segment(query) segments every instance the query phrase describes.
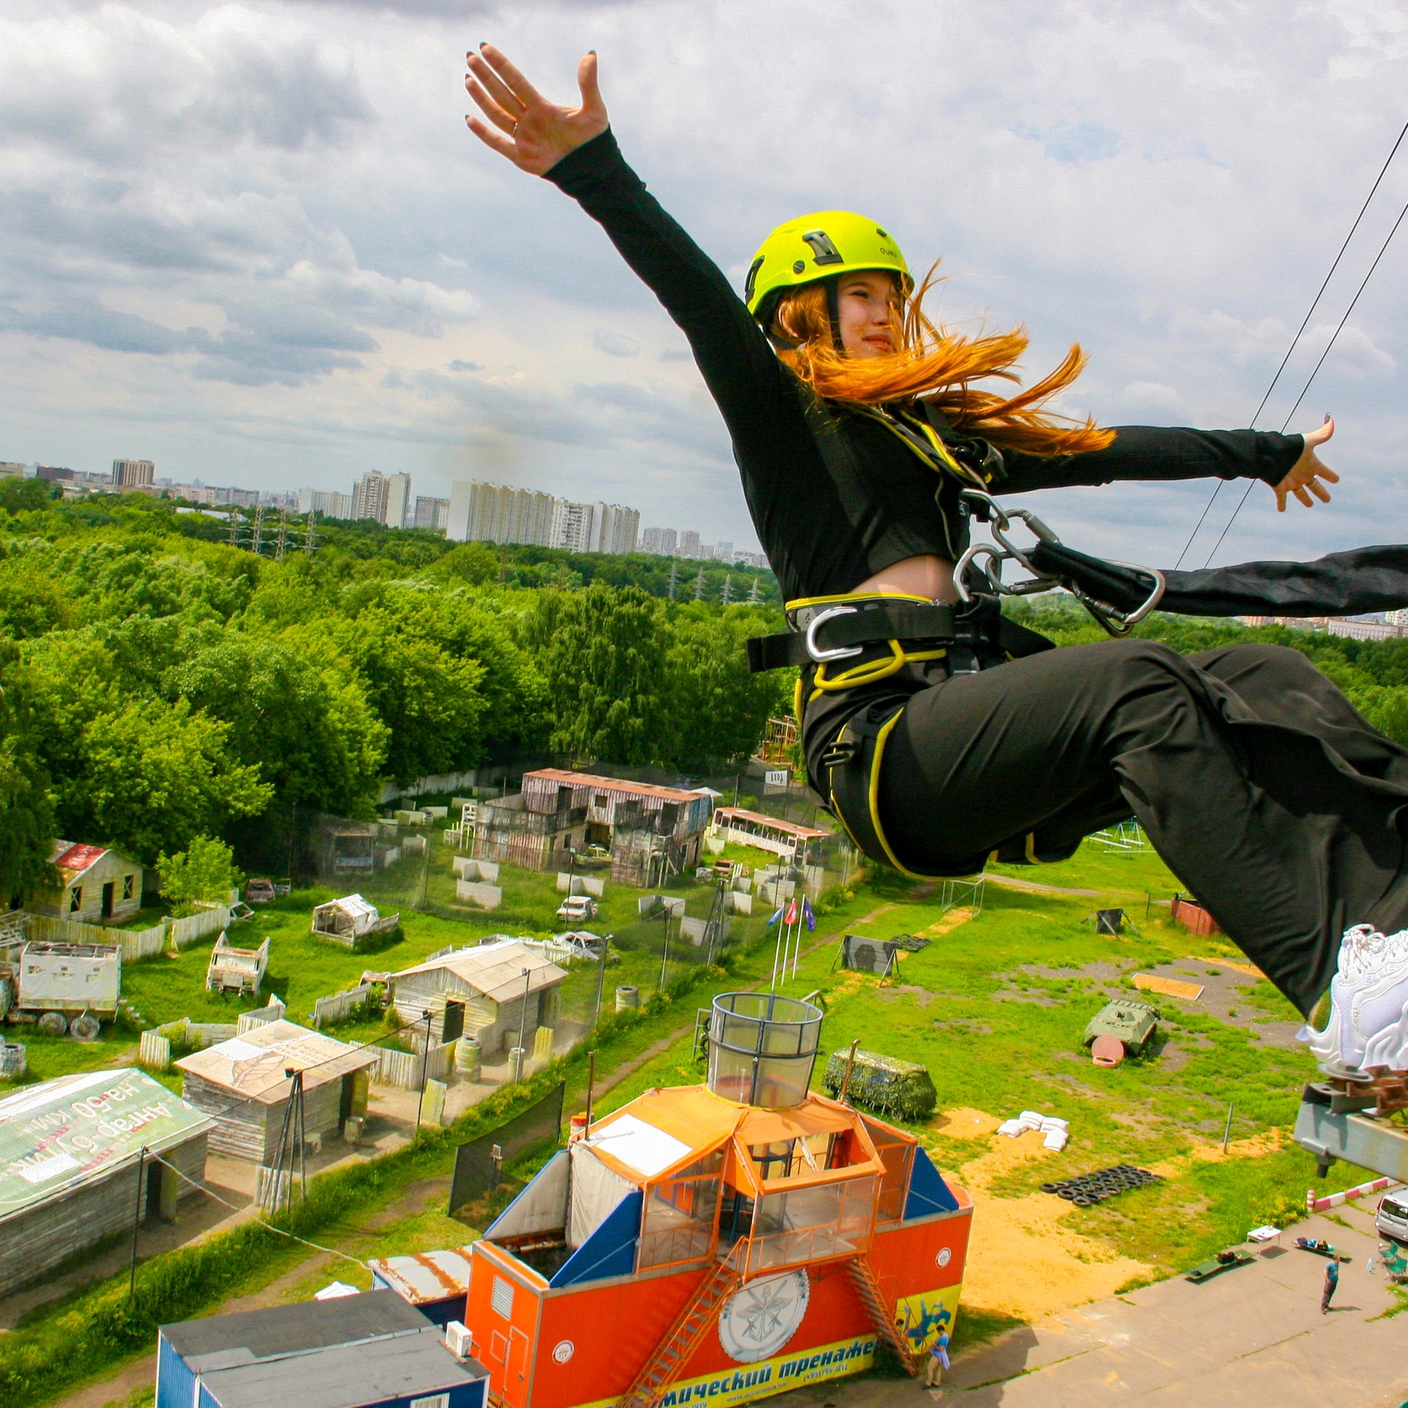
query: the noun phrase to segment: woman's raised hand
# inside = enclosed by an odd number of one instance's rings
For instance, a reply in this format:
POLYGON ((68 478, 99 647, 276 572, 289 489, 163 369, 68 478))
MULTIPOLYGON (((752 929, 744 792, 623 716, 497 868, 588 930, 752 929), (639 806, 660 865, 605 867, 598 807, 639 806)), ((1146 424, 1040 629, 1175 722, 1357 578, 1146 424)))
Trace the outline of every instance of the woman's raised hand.
POLYGON ((1321 460, 1316 453, 1318 447, 1330 439, 1334 431, 1334 421, 1328 414, 1322 426, 1304 435, 1304 448, 1302 454, 1290 471, 1274 488, 1278 512, 1285 512, 1288 496, 1292 495, 1306 507, 1314 507, 1312 494, 1322 502, 1330 502, 1331 494, 1320 481, 1339 483, 1339 475, 1321 460))
POLYGON ((480 140, 528 173, 543 175, 572 150, 608 129, 608 116, 597 85, 597 58, 594 51, 580 59, 577 75, 582 100, 578 108, 562 106, 548 102, 501 52, 487 43, 467 55, 466 89, 488 122, 468 114, 465 123, 480 140))

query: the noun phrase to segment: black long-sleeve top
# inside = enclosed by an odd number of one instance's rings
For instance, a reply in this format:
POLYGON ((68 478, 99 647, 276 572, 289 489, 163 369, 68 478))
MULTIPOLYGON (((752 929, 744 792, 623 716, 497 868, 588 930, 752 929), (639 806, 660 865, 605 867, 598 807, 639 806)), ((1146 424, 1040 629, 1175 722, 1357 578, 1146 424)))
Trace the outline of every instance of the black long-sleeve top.
MULTIPOLYGON (((816 438, 816 398, 776 355, 768 339, 720 270, 661 207, 624 160, 609 129, 568 154, 546 176, 600 222, 630 267, 645 281, 683 332, 728 428, 753 523, 787 600, 844 593, 901 559, 930 554, 953 560, 967 544, 967 523, 958 504, 962 481, 929 465, 879 418, 827 405, 844 451, 823 454, 816 438)), ((1303 438, 1267 432, 1121 427, 1109 448, 1088 453, 1043 457, 1004 449, 999 467, 989 469, 991 490, 997 494, 1125 480, 1259 477, 1275 485, 1302 454, 1303 438)), ((986 445, 950 431, 943 438, 960 459, 982 463, 986 445)))

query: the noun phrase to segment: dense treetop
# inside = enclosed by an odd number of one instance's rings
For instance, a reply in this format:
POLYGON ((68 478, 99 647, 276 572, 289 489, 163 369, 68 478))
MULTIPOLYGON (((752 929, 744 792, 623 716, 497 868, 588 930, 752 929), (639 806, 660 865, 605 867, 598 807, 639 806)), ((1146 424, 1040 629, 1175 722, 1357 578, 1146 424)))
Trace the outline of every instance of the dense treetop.
MULTIPOLYGON (((358 524, 319 525, 316 551, 273 560, 229 543, 229 524, 133 493, 64 504, 41 481, 0 480, 0 904, 43 879, 53 836, 119 846, 148 865, 187 851, 193 841, 258 828, 275 813, 371 815, 380 783, 472 767, 507 746, 558 754, 580 763, 653 764, 697 774, 749 755, 768 716, 789 711, 794 672, 748 675, 742 641, 782 627, 772 575, 639 555, 618 557, 446 542, 435 533, 358 524), (745 602, 756 575, 758 603, 745 602)), ((1304 651, 1376 726, 1408 745, 1408 641, 1361 642, 1283 629, 1156 616, 1137 631, 1190 653, 1248 640, 1272 641, 1304 651)), ((1105 637, 1071 598, 1055 593, 1008 608, 1064 646, 1105 637)))
POLYGON ((369 815, 381 782, 472 767, 503 745, 557 752, 578 759, 696 768, 748 755, 770 713, 786 707, 788 680, 748 676, 741 641, 780 626, 770 574, 731 573, 733 604, 723 605, 724 566, 679 563, 671 602, 669 560, 447 544, 434 533, 384 530, 372 524, 319 526, 315 554, 292 551, 280 562, 229 544, 228 525, 134 493, 63 504, 39 481, 0 482, 0 899, 7 899, 41 879, 53 836, 117 845, 148 864, 274 809, 369 815), (757 575, 759 604, 744 603, 757 575))

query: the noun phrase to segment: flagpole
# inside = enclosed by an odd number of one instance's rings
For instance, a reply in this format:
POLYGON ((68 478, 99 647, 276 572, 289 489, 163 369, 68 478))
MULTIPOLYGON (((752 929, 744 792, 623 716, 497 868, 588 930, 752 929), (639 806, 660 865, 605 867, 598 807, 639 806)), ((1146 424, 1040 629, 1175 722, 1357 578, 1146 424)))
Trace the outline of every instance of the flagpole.
POLYGON ((779 957, 783 937, 786 927, 785 922, 779 922, 777 942, 775 949, 772 977, 770 985, 770 991, 775 991, 776 986, 779 957))

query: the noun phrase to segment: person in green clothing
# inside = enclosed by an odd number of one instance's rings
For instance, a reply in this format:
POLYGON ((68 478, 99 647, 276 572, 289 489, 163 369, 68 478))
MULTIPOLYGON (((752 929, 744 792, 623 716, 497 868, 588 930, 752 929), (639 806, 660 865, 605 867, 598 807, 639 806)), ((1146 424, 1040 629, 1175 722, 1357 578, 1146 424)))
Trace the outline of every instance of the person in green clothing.
POLYGON ((1340 1257, 1336 1255, 1331 1257, 1327 1263, 1320 1308, 1323 1315, 1329 1312, 1332 1300, 1338 1285, 1340 1257))

